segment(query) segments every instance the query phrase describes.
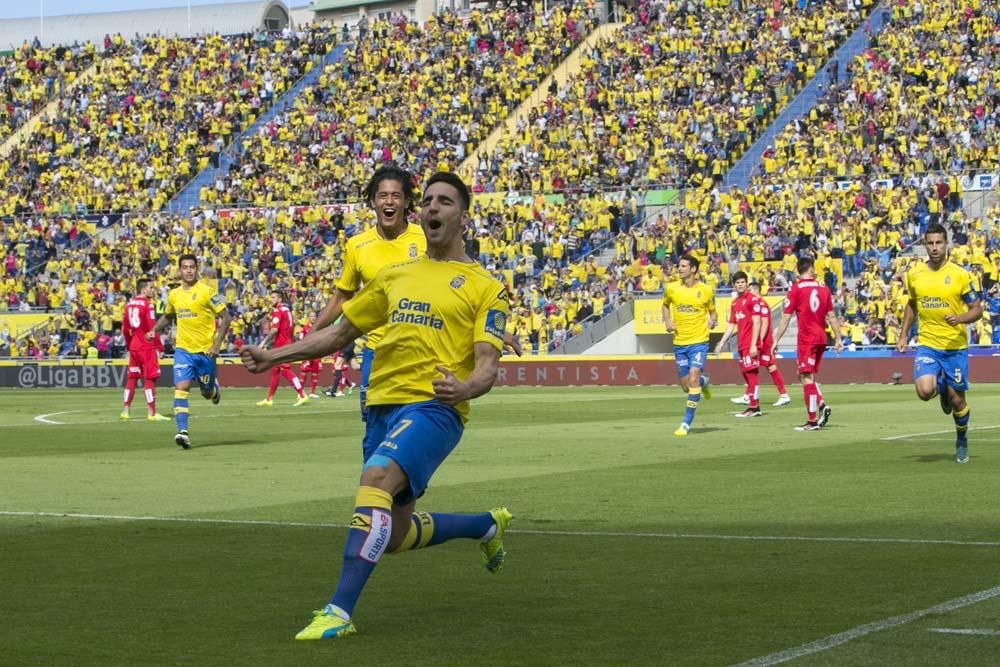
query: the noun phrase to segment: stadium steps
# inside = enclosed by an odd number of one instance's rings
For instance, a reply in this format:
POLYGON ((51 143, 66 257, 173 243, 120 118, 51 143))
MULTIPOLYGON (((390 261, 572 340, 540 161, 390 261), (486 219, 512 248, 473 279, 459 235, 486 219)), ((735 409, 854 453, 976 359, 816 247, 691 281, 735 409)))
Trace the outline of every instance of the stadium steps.
POLYGON ((101 58, 97 57, 92 64, 77 77, 75 81, 50 100, 41 111, 35 114, 0 145, 0 158, 5 158, 20 144, 33 134, 44 118, 54 116, 60 102, 64 96, 73 92, 77 88, 91 79, 97 71, 101 58))
MULTIPOLYGON (((296 96, 308 87, 316 83, 325 67, 340 60, 351 44, 340 43, 323 56, 319 63, 300 79, 249 127, 238 135, 229 146, 224 149, 220 157, 219 171, 227 173, 243 150, 243 138, 252 135, 292 103, 296 96)), ((184 186, 167 204, 167 210, 176 213, 183 213, 200 206, 200 194, 201 188, 214 182, 217 170, 209 165, 184 186)))
POLYGON ((520 119, 527 118, 532 108, 542 103, 548 94, 548 90, 554 79, 559 89, 563 87, 571 76, 579 71, 582 56, 602 40, 611 36, 623 27, 623 23, 607 23, 599 26, 586 37, 536 88, 518 107, 481 142, 459 166, 458 173, 468 180, 478 167, 478 155, 492 153, 505 133, 513 131, 520 119))
POLYGON ((880 3, 835 53, 833 57, 822 66, 814 77, 779 115, 775 120, 740 158, 724 178, 724 184, 728 187, 746 188, 756 167, 760 162, 763 153, 773 140, 788 124, 805 115, 817 104, 821 94, 821 88, 829 83, 828 66, 837 60, 842 82, 848 75, 848 64, 868 47, 869 41, 866 29, 877 35, 886 27, 890 17, 889 8, 880 3))

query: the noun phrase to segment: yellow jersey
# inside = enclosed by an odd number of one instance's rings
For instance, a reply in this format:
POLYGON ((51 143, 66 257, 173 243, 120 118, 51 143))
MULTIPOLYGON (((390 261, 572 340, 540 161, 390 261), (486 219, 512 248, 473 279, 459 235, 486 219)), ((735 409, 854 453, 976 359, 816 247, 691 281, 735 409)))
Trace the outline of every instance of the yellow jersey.
MULTIPOLYGON (((387 240, 380 236, 375 226, 352 237, 347 241, 341 274, 334 285, 342 291, 357 292, 361 287, 370 283, 381 270, 388 265, 406 261, 423 255, 426 250, 426 241, 422 228, 415 224, 408 224, 406 230, 395 239, 387 240)), ((382 328, 368 333, 367 347, 374 350, 384 334, 382 328)))
POLYGON ((966 324, 950 325, 943 319, 950 314, 963 314, 968 306, 978 301, 978 295, 973 277, 969 272, 949 260, 938 270, 933 270, 925 263, 919 263, 910 268, 906 275, 906 281, 909 298, 916 311, 918 330, 918 345, 938 350, 958 350, 969 347, 966 324))
POLYGON ((708 343, 709 337, 708 315, 716 311, 714 292, 708 285, 700 281, 689 287, 682 282, 668 283, 664 290, 663 305, 670 307, 675 327, 674 345, 679 346, 703 343, 708 343))
POLYGON ((197 355, 208 352, 212 347, 216 333, 216 316, 226 308, 224 301, 215 288, 201 281, 189 288, 182 286, 172 289, 168 294, 165 313, 177 317, 177 334, 175 347, 197 355))
MULTIPOLYGON (((367 400, 368 405, 408 404, 434 399, 432 381, 442 375, 435 367, 442 364, 463 381, 474 371, 474 343, 486 342, 501 350, 509 311, 509 299, 505 287, 477 263, 433 260, 424 255, 416 259, 388 266, 351 299, 344 304, 344 316, 364 333, 383 328, 384 334, 372 367, 367 400)), ((455 406, 464 421, 468 419, 468 401, 455 406)))

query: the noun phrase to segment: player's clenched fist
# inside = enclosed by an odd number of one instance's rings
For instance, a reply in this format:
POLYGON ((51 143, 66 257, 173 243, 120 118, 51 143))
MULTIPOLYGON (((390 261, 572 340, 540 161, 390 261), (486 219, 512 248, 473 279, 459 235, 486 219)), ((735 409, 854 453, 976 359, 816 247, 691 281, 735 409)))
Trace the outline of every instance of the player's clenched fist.
POLYGON ((447 405, 455 405, 461 402, 467 398, 465 394, 465 385, 452 373, 444 366, 439 365, 435 368, 438 372, 442 373, 444 377, 432 380, 432 386, 436 400, 447 405))
POLYGON ((267 370, 271 368, 273 364, 270 360, 268 352, 256 346, 243 346, 240 351, 241 361, 248 370, 253 373, 259 373, 267 370))

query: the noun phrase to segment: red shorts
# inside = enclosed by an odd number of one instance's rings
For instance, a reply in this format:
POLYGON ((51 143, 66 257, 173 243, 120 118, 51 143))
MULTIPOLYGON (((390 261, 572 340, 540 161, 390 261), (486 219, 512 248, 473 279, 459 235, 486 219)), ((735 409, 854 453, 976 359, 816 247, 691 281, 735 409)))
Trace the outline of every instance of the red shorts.
POLYGON ((322 361, 318 358, 313 360, 303 361, 300 366, 300 372, 305 373, 319 373, 322 369, 322 361))
POLYGON ((141 379, 154 380, 160 377, 161 372, 156 350, 131 351, 130 349, 128 359, 128 368, 127 377, 131 379, 141 379))
POLYGON ((741 373, 746 373, 750 371, 758 369, 760 366, 760 359, 751 357, 748 351, 744 350, 739 352, 739 356, 738 360, 741 373))
POLYGON ((759 349, 759 356, 758 356, 761 367, 767 367, 775 363, 775 358, 772 354, 773 344, 773 338, 768 338, 761 343, 761 347, 759 349))
POLYGON ((277 374, 282 372, 291 370, 291 363, 286 363, 284 364, 279 364, 272 367, 272 373, 277 374))
POLYGON ((822 358, 826 348, 826 345, 803 344, 799 343, 797 350, 797 369, 799 373, 807 373, 812 374, 818 372, 820 367, 822 358))

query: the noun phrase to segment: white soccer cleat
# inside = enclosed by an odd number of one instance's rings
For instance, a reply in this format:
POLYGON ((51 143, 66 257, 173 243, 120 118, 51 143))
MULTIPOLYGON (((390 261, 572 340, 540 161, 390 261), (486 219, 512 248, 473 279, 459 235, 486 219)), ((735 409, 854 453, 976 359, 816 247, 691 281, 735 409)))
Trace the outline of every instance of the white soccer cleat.
POLYGON ((790 398, 788 394, 781 394, 778 399, 773 405, 775 407, 780 407, 788 404, 791 402, 790 398))
POLYGON ((750 403, 750 399, 746 394, 741 397, 736 397, 730 399, 733 404, 743 405, 747 405, 750 403))
POLYGON ((314 393, 310 393, 308 396, 308 398, 312 399, 316 399, 320 398, 319 395, 318 395, 314 393))

